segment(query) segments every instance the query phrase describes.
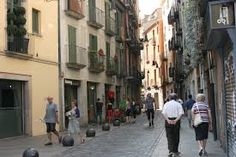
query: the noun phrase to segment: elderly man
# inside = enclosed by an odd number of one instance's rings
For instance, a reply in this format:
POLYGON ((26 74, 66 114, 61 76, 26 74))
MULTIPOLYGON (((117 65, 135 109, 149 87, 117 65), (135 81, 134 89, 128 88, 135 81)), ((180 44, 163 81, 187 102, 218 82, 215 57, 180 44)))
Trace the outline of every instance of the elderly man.
POLYGON ((180 156, 178 155, 180 154, 178 150, 179 142, 180 125, 180 121, 181 117, 184 113, 183 109, 180 103, 176 101, 177 97, 178 96, 174 93, 171 93, 169 96, 169 101, 165 103, 162 113, 164 115, 165 121, 165 125, 167 140, 168 144, 169 156, 170 157, 180 156))
POLYGON ((56 104, 54 103, 53 102, 53 97, 47 97, 47 99, 48 103, 46 107, 46 111, 45 115, 44 120, 46 124, 47 130, 46 129, 48 136, 49 142, 46 143, 45 146, 52 145, 52 133, 54 133, 58 138, 60 144, 61 142, 61 137, 59 135, 58 131, 56 129, 56 123, 59 123, 58 118, 58 109, 56 104))

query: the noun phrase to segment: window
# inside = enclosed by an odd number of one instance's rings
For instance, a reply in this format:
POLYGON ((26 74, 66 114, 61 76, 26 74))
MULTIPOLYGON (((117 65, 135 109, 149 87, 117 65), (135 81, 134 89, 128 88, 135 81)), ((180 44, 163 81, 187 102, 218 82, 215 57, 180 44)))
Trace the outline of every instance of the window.
POLYGON ((153 60, 156 61, 156 46, 153 46, 153 60))
POLYGON ((157 79, 156 74, 157 76, 156 69, 154 69, 154 82, 155 84, 153 85, 157 85, 157 79))
POLYGON ((69 62, 72 63, 76 63, 76 56, 77 58, 76 54, 77 56, 76 51, 77 47, 76 46, 76 28, 72 27, 73 26, 68 25, 68 42, 69 58, 69 62))
POLYGON ((153 39, 155 39, 155 30, 153 30, 152 34, 153 32, 153 39))
POLYGON ((38 34, 40 33, 39 22, 39 14, 40 12, 38 10, 34 9, 32 9, 32 32, 38 34))
POLYGON ((149 58, 148 55, 148 46, 146 46, 146 58, 147 62, 149 58))
POLYGON ((90 0, 88 1, 89 9, 89 20, 95 22, 96 20, 96 1, 94 0, 90 0))
POLYGON ((89 45, 90 49, 90 52, 95 52, 96 54, 97 50, 97 36, 90 34, 89 35, 89 43, 90 47, 89 45))
POLYGON ((160 48, 158 44, 158 52, 160 52, 160 48))

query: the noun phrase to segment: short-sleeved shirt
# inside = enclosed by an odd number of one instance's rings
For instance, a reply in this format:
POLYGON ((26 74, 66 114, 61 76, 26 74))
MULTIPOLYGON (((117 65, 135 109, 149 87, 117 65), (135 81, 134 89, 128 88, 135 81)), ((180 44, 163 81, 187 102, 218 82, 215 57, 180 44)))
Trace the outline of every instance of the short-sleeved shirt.
POLYGON ((102 112, 103 103, 99 101, 97 102, 96 103, 96 111, 98 112, 102 112))
POLYGON ((57 105, 53 103, 51 104, 47 104, 46 109, 46 113, 44 119, 46 123, 56 123, 56 114, 58 111, 57 105))
POLYGON ((184 112, 181 104, 178 102, 174 100, 172 100, 167 102, 166 102, 163 108, 162 113, 164 115, 165 115, 170 118, 176 118, 184 114, 184 112))
POLYGON ((151 97, 147 97, 146 100, 145 105, 146 109, 154 109, 153 102, 154 104, 154 99, 151 97))
POLYGON ((198 102, 194 104, 192 108, 192 112, 195 114, 201 113, 200 114, 203 122, 209 122, 209 119, 208 110, 210 110, 209 106, 207 106, 209 105, 203 102, 198 102))

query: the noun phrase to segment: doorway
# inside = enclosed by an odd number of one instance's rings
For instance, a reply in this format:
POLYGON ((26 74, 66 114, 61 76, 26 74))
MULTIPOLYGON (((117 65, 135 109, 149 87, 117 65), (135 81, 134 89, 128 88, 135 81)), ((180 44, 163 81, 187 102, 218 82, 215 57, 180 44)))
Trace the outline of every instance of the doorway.
POLYGON ((5 138, 10 137, 19 136, 24 134, 24 107, 25 107, 23 103, 24 93, 24 82, 20 81, 8 80, 0 80, 0 131, 0 138, 5 138))
MULTIPOLYGON (((71 110, 71 101, 73 100, 77 100, 78 102, 78 95, 79 81, 65 80, 65 86, 64 91, 65 95, 64 93, 65 98, 64 96, 65 102, 64 109, 65 113, 71 110)), ((65 118, 65 128, 69 128, 68 127, 69 120, 67 116, 63 117, 65 118)))
POLYGON ((88 123, 94 123, 96 122, 95 113, 95 107, 97 96, 97 84, 92 82, 88 82, 87 85, 87 96, 88 94, 87 100, 88 108, 87 106, 88 110, 88 123))

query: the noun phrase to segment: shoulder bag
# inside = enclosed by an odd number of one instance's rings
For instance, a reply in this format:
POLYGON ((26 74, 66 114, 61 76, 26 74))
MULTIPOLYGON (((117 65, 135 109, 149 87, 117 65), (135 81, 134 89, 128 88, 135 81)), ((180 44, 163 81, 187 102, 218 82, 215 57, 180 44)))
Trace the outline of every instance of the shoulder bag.
POLYGON ((203 122, 201 115, 199 110, 198 105, 196 105, 198 113, 194 115, 194 126, 197 126, 203 122))

